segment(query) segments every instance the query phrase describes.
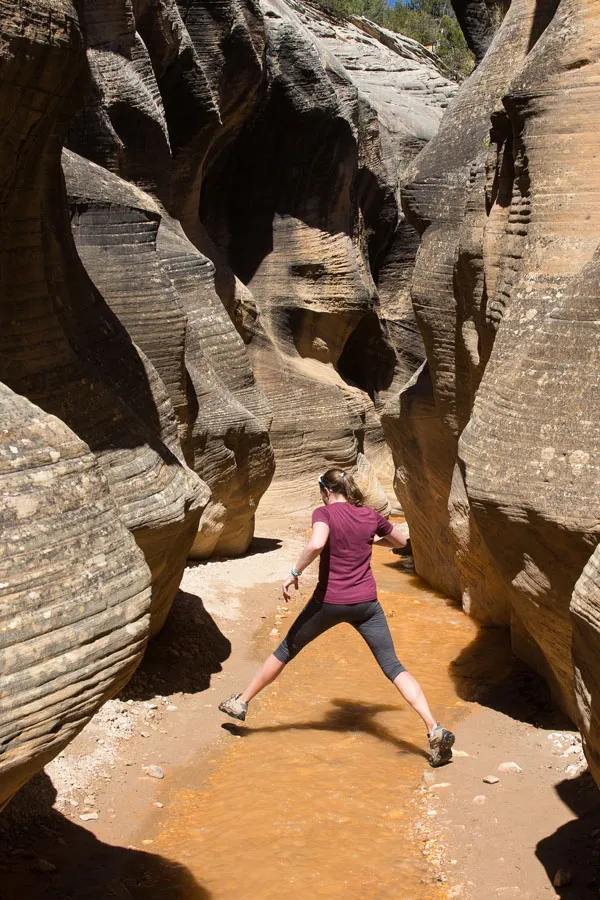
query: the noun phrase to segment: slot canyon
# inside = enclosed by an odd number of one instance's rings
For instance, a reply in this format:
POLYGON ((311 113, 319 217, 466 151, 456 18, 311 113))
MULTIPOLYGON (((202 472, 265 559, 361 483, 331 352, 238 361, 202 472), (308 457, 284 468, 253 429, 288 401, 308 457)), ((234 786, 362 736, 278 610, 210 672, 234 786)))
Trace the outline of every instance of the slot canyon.
POLYGON ((460 0, 406 4, 462 28, 472 74, 457 76, 432 47, 370 18, 368 1, 306 0, 1 0, 0 19, 0 900, 269 900, 274 897, 419 900, 570 897, 581 900, 600 896, 600 198, 593 173, 600 156, 594 109, 600 102, 600 2, 596 0, 460 0), (314 563, 285 604, 280 589, 309 537, 311 514, 324 497, 318 478, 332 468, 353 476, 368 507, 411 534, 405 549, 373 549, 373 570, 398 653, 457 740, 451 765, 428 769, 425 733, 407 703, 390 688, 352 629, 330 631, 292 660, 284 676, 254 703, 248 722, 234 723, 217 709, 276 647, 317 583, 314 563))

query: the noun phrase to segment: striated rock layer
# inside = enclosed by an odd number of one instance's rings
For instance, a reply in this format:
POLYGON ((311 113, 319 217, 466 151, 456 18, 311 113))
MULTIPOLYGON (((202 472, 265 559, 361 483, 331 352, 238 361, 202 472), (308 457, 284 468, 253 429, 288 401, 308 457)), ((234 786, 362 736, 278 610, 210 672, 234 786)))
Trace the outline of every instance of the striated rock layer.
MULTIPOLYGON (((230 277, 217 280, 217 288, 246 342, 255 374, 273 409, 272 441, 278 468, 267 500, 279 509, 308 507, 317 499, 316 475, 329 465, 339 465, 356 472, 371 504, 388 511, 388 502, 376 475, 385 480, 388 456, 373 402, 398 379, 403 383, 422 357, 406 289, 397 294, 390 285, 383 308, 376 284, 387 249, 398 236, 397 266, 411 267, 417 245, 406 226, 398 228, 397 166, 412 157, 432 134, 455 87, 442 77, 430 56, 415 43, 386 34, 386 41, 372 35, 373 25, 323 20, 323 13, 308 5, 271 0, 260 5, 265 17, 265 86, 250 123, 217 159, 207 158, 200 202, 200 221, 212 239, 218 273, 229 269, 230 277), (240 323, 240 308, 247 312, 253 303, 253 314, 240 323), (239 298, 239 281, 252 293, 239 298), (363 70, 356 64, 363 52, 363 70)), ((181 151, 174 147, 175 168, 181 151)))
POLYGON ((0 606, 2 619, 2 778, 0 796, 4 800, 78 730, 106 697, 120 688, 138 661, 150 628, 159 629, 174 596, 208 491, 178 456, 176 422, 171 403, 154 367, 136 347, 88 278, 73 245, 60 163, 61 144, 72 112, 82 100, 83 46, 76 9, 66 2, 5 4, 0 21, 0 144, 2 204, 0 218, 0 378, 7 387, 1 446, 9 461, 2 510, 3 571, 0 606), (143 551, 150 573, 129 537, 130 530, 143 551), (151 603, 147 589, 149 574, 152 582, 151 603))
POLYGON ((121 521, 99 464, 85 444, 63 423, 0 384, 0 552, 3 563, 0 590, 0 809, 22 784, 71 740, 101 704, 126 682, 140 659, 148 636, 150 604, 150 573, 138 548, 121 521))
POLYGON ((600 69, 596 49, 600 20, 596 3, 514 1, 481 64, 460 91, 439 132, 413 164, 403 195, 406 212, 422 237, 412 287, 413 303, 427 352, 427 363, 413 383, 386 407, 385 423, 396 442, 397 484, 410 522, 418 571, 434 584, 462 601, 464 608, 485 624, 510 624, 514 650, 547 678, 559 703, 581 726, 594 772, 599 777, 600 728, 596 698, 598 623, 597 553, 593 553, 599 535, 598 282, 600 219, 594 168, 600 145, 593 123, 600 100, 600 69))
MULTIPOLYGON (((432 135, 456 87, 440 74, 434 57, 417 44, 361 20, 344 23, 305 3, 189 0, 185 3, 114 0, 105 8, 83 0, 93 93, 70 127, 69 147, 151 194, 164 224, 172 217, 181 221, 199 277, 191 310, 182 303, 188 320, 184 336, 180 319, 172 336, 188 357, 190 326, 204 344, 212 373, 199 432, 208 438, 213 461, 190 455, 195 405, 182 389, 181 367, 143 308, 139 288, 132 288, 125 312, 123 286, 135 280, 122 269, 128 257, 117 248, 106 270, 106 236, 97 228, 93 246, 83 219, 98 219, 99 211, 77 211, 75 233, 88 271, 130 333, 162 375, 176 410, 186 457, 214 491, 195 544, 194 555, 246 549, 255 508, 273 473, 264 429, 269 427, 278 470, 269 502, 283 509, 309 505, 316 498, 315 473, 335 463, 359 473, 371 504, 390 510, 377 477, 391 474, 389 455, 376 411, 382 392, 400 387, 423 358, 405 283, 417 247, 414 233, 398 215, 398 173, 432 135), (215 290, 247 348, 247 352, 214 304, 215 290), (228 409, 212 440, 211 422, 224 404, 228 409), (232 398, 222 402, 215 374, 232 398), (390 244, 395 250, 380 275, 390 244), (232 458, 238 484, 231 489, 232 458), (232 439, 238 450, 220 452, 232 439)), ((146 249, 174 243, 174 230, 161 224, 155 238, 148 227, 146 249)), ((153 283, 154 306, 162 304, 161 283, 169 264, 161 260, 162 273, 153 283)), ((165 308, 170 307, 178 289, 173 278, 165 290, 165 308)), ((121 229, 115 206, 110 211, 112 229, 121 229)), ((191 276, 182 293, 191 299, 191 276)), ((182 232, 178 254, 185 254, 182 232)), ((137 233, 129 245, 136 252, 137 233)))

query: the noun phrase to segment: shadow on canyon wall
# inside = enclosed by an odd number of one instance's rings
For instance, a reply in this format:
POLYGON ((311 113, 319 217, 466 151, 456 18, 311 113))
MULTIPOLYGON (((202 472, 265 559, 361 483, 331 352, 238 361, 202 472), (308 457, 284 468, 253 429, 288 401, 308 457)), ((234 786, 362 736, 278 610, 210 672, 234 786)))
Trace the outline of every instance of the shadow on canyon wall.
POLYGON ((458 696, 464 700, 478 703, 501 712, 515 719, 543 728, 561 730, 573 728, 573 724, 553 703, 550 691, 545 681, 531 669, 515 657, 512 651, 509 631, 503 628, 481 627, 474 639, 451 664, 450 671, 458 696))
POLYGON ((56 792, 48 776, 41 771, 22 788, 3 814, 0 824, 0 900, 117 900, 159 900, 164 897, 170 900, 210 900, 212 894, 199 884, 185 867, 161 856, 133 849, 103 843, 83 827, 70 821, 53 808, 56 792))

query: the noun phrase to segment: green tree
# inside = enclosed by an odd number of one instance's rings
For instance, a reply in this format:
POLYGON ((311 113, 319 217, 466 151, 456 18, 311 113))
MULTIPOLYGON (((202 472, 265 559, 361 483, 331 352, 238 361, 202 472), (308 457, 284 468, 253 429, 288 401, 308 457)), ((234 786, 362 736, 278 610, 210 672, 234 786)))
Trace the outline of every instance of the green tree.
POLYGON ((321 6, 345 18, 353 15, 365 17, 390 30, 414 39, 433 51, 440 59, 452 77, 461 82, 474 68, 474 58, 469 50, 449 0, 409 0, 405 3, 399 0, 390 8, 384 0, 316 0, 321 6))

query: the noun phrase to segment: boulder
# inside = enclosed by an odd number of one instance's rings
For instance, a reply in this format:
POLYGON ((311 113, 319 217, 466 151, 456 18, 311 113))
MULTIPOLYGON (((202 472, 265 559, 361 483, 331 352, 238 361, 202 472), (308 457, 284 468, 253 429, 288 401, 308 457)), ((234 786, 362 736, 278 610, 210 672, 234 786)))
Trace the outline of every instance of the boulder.
POLYGON ((102 470, 90 449, 63 423, 0 384, 0 548, 2 567, 0 590, 0 655, 2 659, 0 702, 0 809, 21 785, 64 747, 104 702, 125 684, 142 657, 149 630, 150 608, 150 572, 131 535, 122 522, 102 470))

